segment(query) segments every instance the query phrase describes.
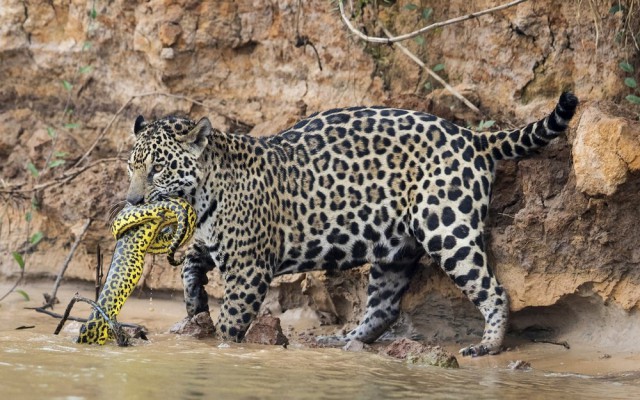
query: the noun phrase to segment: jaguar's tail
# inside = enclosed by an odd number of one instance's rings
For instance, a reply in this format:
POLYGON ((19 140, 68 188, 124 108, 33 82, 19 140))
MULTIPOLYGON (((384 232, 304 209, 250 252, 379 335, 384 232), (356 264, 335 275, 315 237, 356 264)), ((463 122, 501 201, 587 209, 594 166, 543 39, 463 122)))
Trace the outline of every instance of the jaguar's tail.
POLYGON ((569 92, 564 92, 560 97, 558 103, 553 111, 543 119, 516 130, 509 131, 487 132, 481 133, 482 139, 485 143, 486 147, 495 160, 512 159, 528 155, 534 150, 547 145, 550 141, 558 136, 566 130, 569 122, 574 115, 579 101, 575 95, 569 92))

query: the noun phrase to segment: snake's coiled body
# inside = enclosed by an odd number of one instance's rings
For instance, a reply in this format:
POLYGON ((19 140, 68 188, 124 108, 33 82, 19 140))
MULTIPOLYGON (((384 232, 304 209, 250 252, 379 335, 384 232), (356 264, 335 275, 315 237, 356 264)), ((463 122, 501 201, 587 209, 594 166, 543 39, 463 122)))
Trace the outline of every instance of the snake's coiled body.
MULTIPOLYGON (((124 303, 133 291, 142 274, 145 253, 168 253, 169 264, 178 265, 182 262, 174 259, 175 253, 180 246, 190 239, 195 228, 196 216, 194 209, 186 200, 175 198, 140 205, 125 207, 116 217, 112 225, 112 232, 117 241, 108 275, 97 302, 111 320, 118 315, 124 303)), ((107 321, 94 309, 87 322, 81 326, 77 342, 104 344, 110 336, 107 321)))

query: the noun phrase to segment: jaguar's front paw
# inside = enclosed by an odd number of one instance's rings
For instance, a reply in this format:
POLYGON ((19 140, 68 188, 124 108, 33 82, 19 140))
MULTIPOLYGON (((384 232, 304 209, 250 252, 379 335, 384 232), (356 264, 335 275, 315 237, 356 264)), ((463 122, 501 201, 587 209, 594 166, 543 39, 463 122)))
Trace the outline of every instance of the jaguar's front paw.
POLYGON ((489 354, 493 355, 497 354, 501 352, 501 348, 497 345, 493 346, 480 343, 482 344, 472 345, 464 348, 459 351, 460 355, 466 356, 477 357, 489 354))

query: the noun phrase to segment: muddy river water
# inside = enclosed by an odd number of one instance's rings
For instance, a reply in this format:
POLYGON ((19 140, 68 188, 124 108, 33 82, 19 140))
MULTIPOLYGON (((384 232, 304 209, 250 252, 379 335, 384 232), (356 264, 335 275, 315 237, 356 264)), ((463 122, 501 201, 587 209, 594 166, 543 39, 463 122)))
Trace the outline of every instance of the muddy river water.
MULTIPOLYGON (((104 398, 141 399, 155 398, 184 399, 403 399, 415 398, 446 399, 640 399, 640 363, 636 353, 603 354, 587 349, 558 350, 557 346, 537 344, 517 348, 501 355, 476 359, 459 358, 461 369, 451 369, 411 365, 373 353, 311 348, 294 343, 287 348, 240 344, 224 344, 214 339, 201 340, 165 333, 184 313, 181 301, 174 299, 129 299, 119 320, 144 324, 150 330, 149 341, 136 341, 133 347, 120 348, 113 344, 98 346, 77 345, 74 341, 79 324, 70 322, 59 336, 52 335, 58 320, 23 308, 38 305, 39 300, 25 301, 15 294, 0 304, 0 399, 100 399, 104 398), (534 367, 528 371, 510 370, 506 365, 515 359, 526 359, 534 367)), ((72 314, 86 317, 90 310, 81 304, 72 314)), ((74 291, 68 290, 59 296, 65 305, 74 291)), ((61 313, 65 306, 61 305, 55 310, 61 313)), ((36 288, 31 295, 40 295, 36 288)))

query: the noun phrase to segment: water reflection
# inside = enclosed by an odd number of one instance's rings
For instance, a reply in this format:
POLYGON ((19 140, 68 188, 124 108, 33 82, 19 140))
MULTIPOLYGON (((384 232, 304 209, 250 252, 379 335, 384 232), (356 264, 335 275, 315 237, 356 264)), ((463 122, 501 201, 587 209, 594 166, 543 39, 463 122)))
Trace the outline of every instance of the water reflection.
POLYGON ((332 349, 289 349, 239 346, 219 350, 215 341, 199 341, 165 335, 156 335, 152 342, 128 348, 85 346, 75 345, 70 334, 64 337, 40 334, 29 338, 3 334, 0 338, 0 397, 5 399, 80 398, 90 399, 109 398, 137 399, 158 398, 199 399, 205 398, 272 399, 344 399, 473 398, 477 399, 514 398, 636 398, 640 378, 631 376, 596 378, 566 374, 546 374, 538 371, 526 372, 499 369, 465 368, 458 370, 446 370, 433 367, 408 366, 403 363, 366 353, 349 353, 332 349))
MULTIPOLYGON (((596 377, 584 375, 551 373, 538 370, 527 372, 497 368, 481 360, 470 367, 453 370, 409 365, 370 353, 350 353, 335 349, 313 349, 234 345, 220 349, 216 340, 198 340, 166 334, 151 334, 149 342, 137 342, 135 347, 119 348, 112 344, 101 347, 74 344, 77 328, 64 331, 60 336, 51 335, 56 322, 44 320, 38 315, 26 314, 3 307, 0 311, 0 399, 139 399, 160 398, 183 399, 352 399, 541 399, 638 399, 640 376, 636 373, 596 377), (18 330, 13 328, 25 323, 37 325, 36 329, 18 330)), ((170 326, 164 320, 161 326, 170 326)))

